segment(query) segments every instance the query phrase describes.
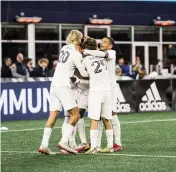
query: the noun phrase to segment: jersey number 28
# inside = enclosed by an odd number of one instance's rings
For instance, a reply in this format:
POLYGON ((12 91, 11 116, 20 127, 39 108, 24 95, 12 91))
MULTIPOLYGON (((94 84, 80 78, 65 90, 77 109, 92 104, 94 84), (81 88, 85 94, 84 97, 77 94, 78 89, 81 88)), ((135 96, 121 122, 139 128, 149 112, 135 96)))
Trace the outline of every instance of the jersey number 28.
POLYGON ((60 63, 65 63, 68 59, 70 55, 71 54, 67 51, 61 51, 58 61, 60 63))

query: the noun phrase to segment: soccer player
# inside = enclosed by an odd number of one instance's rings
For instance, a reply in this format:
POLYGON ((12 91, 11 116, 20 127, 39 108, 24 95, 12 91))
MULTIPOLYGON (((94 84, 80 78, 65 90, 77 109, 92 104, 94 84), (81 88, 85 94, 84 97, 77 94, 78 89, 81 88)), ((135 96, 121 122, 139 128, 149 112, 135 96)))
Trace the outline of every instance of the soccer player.
POLYGON ((78 83, 78 103, 80 118, 77 124, 77 129, 80 137, 81 143, 83 147, 87 146, 87 141, 85 131, 85 125, 83 117, 85 112, 88 107, 88 97, 89 85, 87 84, 78 83))
MULTIPOLYGON (((77 147, 75 139, 76 131, 77 127, 75 125, 75 127, 71 135, 71 137, 70 135, 68 142, 69 140, 69 146, 73 149, 77 149, 77 147)), ((70 115, 68 111, 65 111, 64 113, 65 117, 62 127, 62 136, 63 136, 66 129, 65 126, 68 122, 70 118, 70 115)), ((75 97, 75 101, 77 102, 78 96, 78 88, 76 83, 71 82, 71 88, 73 91, 75 97)), ((66 151, 61 149, 60 152, 60 153, 65 154, 66 152, 66 154, 70 153, 66 151)))
MULTIPOLYGON (((113 133, 112 126, 110 120, 111 118, 112 120, 111 93, 111 86, 109 77, 107 69, 107 65, 106 60, 101 58, 89 55, 85 57, 84 56, 83 63, 87 70, 89 74, 90 82, 89 80, 90 86, 88 101, 88 116, 90 119, 90 132, 91 148, 85 153, 90 154, 95 154, 97 153, 96 146, 97 148, 98 128, 98 122, 100 118, 101 117, 105 126, 107 139, 107 148, 105 148, 106 152, 113 152, 113 133)), ((85 49, 96 50, 97 48, 97 44, 95 39, 91 38, 87 38, 87 39, 84 44, 85 49)))
MULTIPOLYGON (((114 151, 121 151, 123 148, 121 142, 121 132, 120 123, 117 114, 117 99, 118 91, 115 74, 115 68, 116 56, 116 52, 113 50, 112 49, 114 45, 114 41, 113 38, 109 37, 104 37, 101 44, 101 50, 103 51, 93 50, 85 50, 84 53, 105 58, 107 59, 107 65, 109 76, 111 81, 112 91, 112 124, 114 136, 114 142, 115 140, 114 147, 114 151)), ((100 121, 98 125, 99 127, 99 134, 98 143, 98 147, 101 147, 102 126, 101 122, 100 121)))
MULTIPOLYGON (((69 146, 74 149, 75 149, 79 152, 87 150, 89 148, 89 144, 87 144, 87 142, 85 130, 85 125, 83 117, 85 112, 88 107, 88 94, 89 86, 88 81, 83 81, 83 83, 82 84, 81 80, 74 76, 70 78, 72 78, 73 81, 74 77, 76 79, 75 86, 71 89, 73 89, 75 93, 76 101, 78 105, 80 117, 71 136, 69 139, 69 146), (79 138, 80 136, 81 143, 78 147, 75 140, 76 132, 78 129, 79 138), (80 83, 77 83, 78 82, 80 83)), ((70 116, 68 112, 66 110, 65 113, 65 118, 64 122, 62 126, 62 136, 64 132, 64 127, 68 120, 69 120, 70 116)), ((68 154, 68 152, 61 150, 60 152, 63 154, 68 154)))
POLYGON ((66 39, 67 45, 63 46, 61 50, 57 65, 52 81, 50 91, 50 114, 48 120, 44 129, 43 139, 42 140, 40 148, 38 151, 41 153, 48 154, 53 154, 48 147, 49 143, 50 135, 51 137, 52 129, 60 112, 62 111, 62 107, 69 112, 70 116, 70 118, 66 124, 63 126, 65 127, 64 131, 65 131, 60 142, 59 141, 58 147, 72 153, 76 153, 78 152, 69 147, 68 140, 72 133, 74 129, 74 127, 79 119, 79 112, 78 107, 76 103, 73 91, 71 88, 70 77, 74 75, 73 74, 76 67, 77 68, 82 76, 87 77, 88 77, 88 74, 85 68, 81 62, 82 60, 82 56, 80 52, 76 49, 79 44, 80 44, 83 37, 82 33, 80 31, 76 30, 71 30, 66 39))

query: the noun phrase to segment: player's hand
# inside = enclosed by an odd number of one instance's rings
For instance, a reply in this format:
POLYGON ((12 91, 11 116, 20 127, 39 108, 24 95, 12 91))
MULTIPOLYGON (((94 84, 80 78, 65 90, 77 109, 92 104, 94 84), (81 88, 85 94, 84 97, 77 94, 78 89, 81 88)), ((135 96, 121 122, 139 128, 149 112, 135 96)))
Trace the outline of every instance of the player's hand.
POLYGON ((71 81, 76 84, 80 82, 80 79, 78 77, 74 76, 69 78, 71 79, 71 81))

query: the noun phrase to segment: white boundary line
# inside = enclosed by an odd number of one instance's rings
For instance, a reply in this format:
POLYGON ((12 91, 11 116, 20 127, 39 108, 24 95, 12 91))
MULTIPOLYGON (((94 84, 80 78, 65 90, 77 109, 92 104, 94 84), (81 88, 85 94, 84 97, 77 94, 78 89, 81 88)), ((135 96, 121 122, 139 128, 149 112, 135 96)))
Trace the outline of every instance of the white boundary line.
MULTIPOLYGON (((123 125, 128 124, 134 124, 145 123, 160 122, 167 122, 176 121, 176 118, 172 118, 174 119, 170 119, 156 120, 150 120, 138 121, 124 122, 120 123, 123 125)), ((45 128, 33 128, 31 129, 25 129, 13 130, 1 131, 1 133, 16 132, 29 131, 42 130, 45 128)), ((59 128, 59 129, 63 127, 54 127, 55 129, 59 128)), ((86 127, 89 127, 89 125, 86 125, 86 127)))
MULTIPOLYGON (((120 156, 135 157, 144 157, 159 158, 176 158, 176 156, 172 155, 165 155, 167 156, 161 155, 149 155, 133 154, 121 154, 109 153, 105 154, 103 153, 99 153, 101 154, 97 154, 93 156, 102 156, 100 155, 107 156, 120 156)), ((38 152, 34 151, 0 151, 2 153, 9 153, 24 154, 39 154, 38 152)), ((81 152, 79 155, 85 155, 84 153, 81 154, 81 152)), ((53 156, 52 154, 51 156, 53 156)))

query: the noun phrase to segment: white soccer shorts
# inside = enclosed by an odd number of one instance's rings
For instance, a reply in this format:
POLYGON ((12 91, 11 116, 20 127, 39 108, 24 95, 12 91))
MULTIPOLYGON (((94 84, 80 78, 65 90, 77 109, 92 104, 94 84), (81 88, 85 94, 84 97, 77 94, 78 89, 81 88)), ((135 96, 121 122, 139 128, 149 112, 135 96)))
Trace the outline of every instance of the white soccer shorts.
MULTIPOLYGON (((76 103, 78 103, 78 89, 76 88, 72 88, 75 99, 76 103)), ((68 111, 64 110, 64 116, 66 117, 70 117, 70 115, 68 111)))
POLYGON ((82 90, 78 90, 78 100, 77 98, 78 107, 81 109, 87 109, 88 107, 88 99, 89 89, 83 91, 82 90))
POLYGON ((51 86, 50 91, 50 111, 62 111, 62 106, 64 109, 65 110, 69 110, 75 108, 73 107, 77 107, 77 102, 76 104, 74 92, 71 88, 67 87, 57 87, 51 86))
POLYGON ((88 117, 91 119, 96 120, 100 120, 100 117, 107 119, 112 119, 112 108, 111 95, 111 91, 101 91, 97 92, 95 91, 91 91, 89 92, 88 107, 88 117))

